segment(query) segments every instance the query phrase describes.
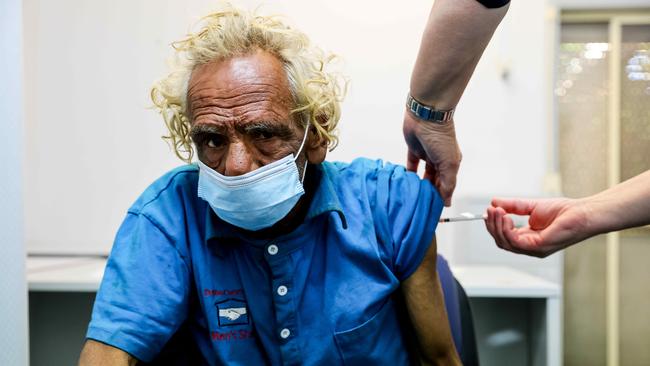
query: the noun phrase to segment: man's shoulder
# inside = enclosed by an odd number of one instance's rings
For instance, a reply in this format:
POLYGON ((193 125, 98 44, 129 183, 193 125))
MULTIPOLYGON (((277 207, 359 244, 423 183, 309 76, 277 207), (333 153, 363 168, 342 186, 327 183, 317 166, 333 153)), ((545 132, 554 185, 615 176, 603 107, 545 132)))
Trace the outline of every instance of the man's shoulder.
POLYGON ((384 175, 390 179, 396 179, 407 178, 419 180, 418 176, 415 173, 409 172, 402 166, 386 162, 381 159, 374 160, 362 157, 354 159, 352 162, 327 162, 323 163, 324 169, 328 176, 335 184, 340 183, 345 183, 349 184, 358 181, 375 181, 379 175, 384 175))
POLYGON ((372 200, 371 206, 391 204, 389 202, 399 202, 403 205, 406 201, 413 203, 423 198, 437 196, 435 189, 429 182, 421 179, 416 173, 409 171, 403 166, 380 160, 373 160, 365 158, 358 158, 349 163, 333 162, 324 163, 323 169, 338 196, 348 203, 355 200, 354 196, 363 200, 368 199, 372 200))
POLYGON ((179 204, 184 199, 194 197, 190 194, 193 192, 195 197, 198 183, 198 167, 193 164, 187 164, 173 169, 154 181, 139 197, 129 210, 129 212, 138 214, 149 207, 163 205, 167 207, 179 204))

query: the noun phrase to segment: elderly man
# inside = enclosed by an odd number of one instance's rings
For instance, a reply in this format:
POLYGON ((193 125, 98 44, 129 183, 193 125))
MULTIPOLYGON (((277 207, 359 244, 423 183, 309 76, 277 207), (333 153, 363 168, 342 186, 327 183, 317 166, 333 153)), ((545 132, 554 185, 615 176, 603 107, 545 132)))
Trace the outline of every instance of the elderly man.
POLYGON ((337 142, 333 133, 339 118, 339 79, 324 70, 329 59, 297 31, 272 18, 258 16, 229 8, 204 18, 201 30, 176 44, 178 68, 155 86, 151 94, 170 131, 169 137, 178 155, 189 163, 195 146, 199 161, 171 171, 151 185, 130 209, 117 235, 95 304, 80 364, 130 364, 153 359, 183 323, 188 325, 205 364, 403 365, 413 363, 458 364, 436 270, 436 249, 434 231, 443 203, 431 184, 397 166, 359 159, 349 164, 324 162, 327 150, 337 142), (416 352, 409 352, 407 339, 415 335, 416 352))

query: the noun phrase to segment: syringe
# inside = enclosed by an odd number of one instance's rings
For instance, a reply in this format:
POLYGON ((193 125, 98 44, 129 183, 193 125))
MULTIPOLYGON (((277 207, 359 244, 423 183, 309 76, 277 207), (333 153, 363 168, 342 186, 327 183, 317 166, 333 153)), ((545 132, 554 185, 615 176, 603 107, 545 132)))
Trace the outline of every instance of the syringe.
POLYGON ((487 219, 487 215, 485 214, 480 215, 478 214, 474 214, 466 212, 462 213, 457 216, 451 217, 440 218, 439 223, 454 222, 466 221, 483 220, 487 219))

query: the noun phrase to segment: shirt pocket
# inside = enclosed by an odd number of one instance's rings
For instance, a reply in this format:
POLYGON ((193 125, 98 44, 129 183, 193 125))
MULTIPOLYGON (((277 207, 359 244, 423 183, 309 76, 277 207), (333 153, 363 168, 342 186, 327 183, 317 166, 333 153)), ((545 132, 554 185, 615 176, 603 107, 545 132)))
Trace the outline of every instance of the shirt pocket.
POLYGON ((374 365, 409 365, 409 359, 402 335, 395 308, 392 301, 387 301, 376 314, 362 324, 351 329, 334 333, 335 341, 343 359, 343 363, 348 366, 359 365, 363 366, 374 365))

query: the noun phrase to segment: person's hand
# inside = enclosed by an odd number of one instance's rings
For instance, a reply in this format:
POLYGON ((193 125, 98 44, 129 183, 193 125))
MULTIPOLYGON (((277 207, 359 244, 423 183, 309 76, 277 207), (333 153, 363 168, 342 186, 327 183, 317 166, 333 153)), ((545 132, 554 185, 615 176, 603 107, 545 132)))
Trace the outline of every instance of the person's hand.
POLYGON ((500 248, 513 252, 542 258, 591 236, 588 223, 588 210, 581 200, 563 198, 549 199, 516 199, 494 198, 487 212, 486 227, 500 248), (529 215, 528 225, 520 228, 515 228, 512 219, 506 214, 529 215))
POLYGON ((428 180, 436 187, 444 201, 445 206, 450 206, 452 197, 456 184, 456 178, 462 157, 456 138, 453 120, 443 124, 438 124, 419 120, 406 110, 404 115, 403 132, 408 148, 407 162, 406 169, 416 173, 420 160, 425 160, 425 168, 424 179, 428 180))

